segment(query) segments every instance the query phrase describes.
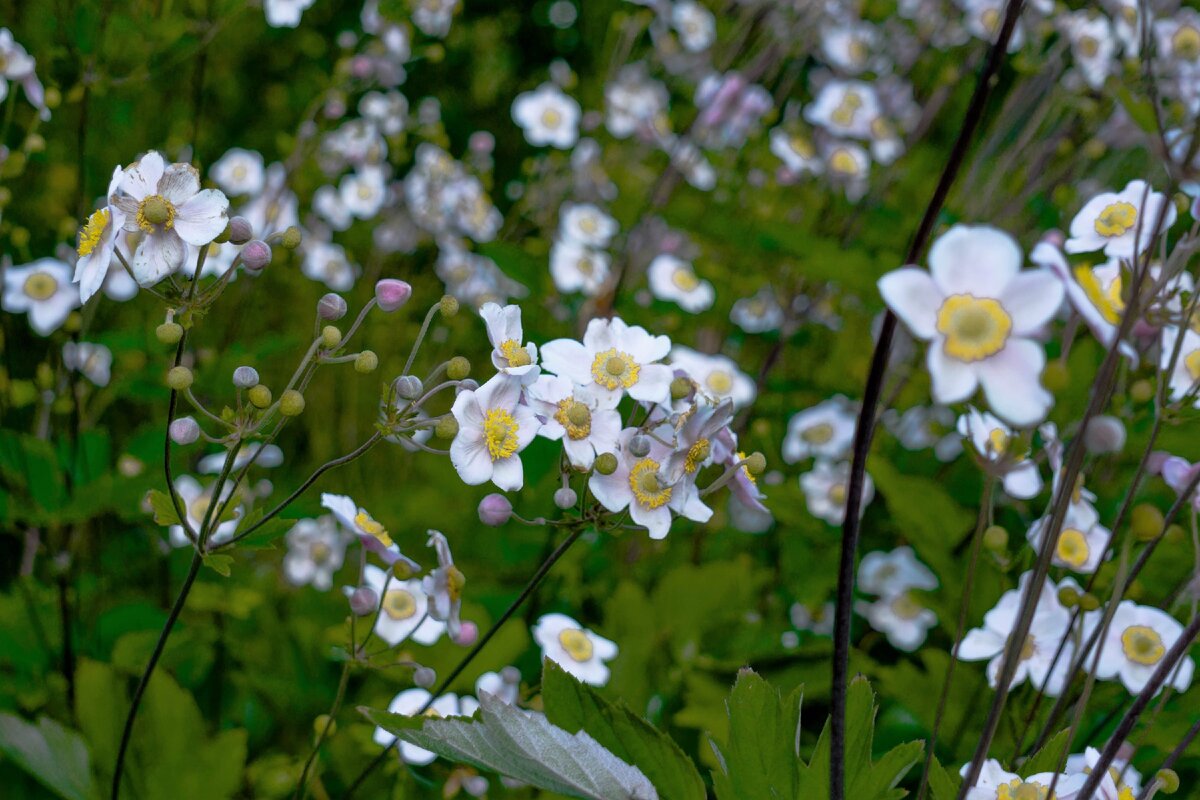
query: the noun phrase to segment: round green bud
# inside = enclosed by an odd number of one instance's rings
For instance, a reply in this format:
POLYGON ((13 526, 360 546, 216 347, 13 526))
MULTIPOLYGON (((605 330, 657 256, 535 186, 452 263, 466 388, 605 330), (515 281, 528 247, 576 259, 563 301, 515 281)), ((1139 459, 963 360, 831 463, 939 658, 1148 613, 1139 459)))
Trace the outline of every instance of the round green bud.
POLYGON ((1131 386, 1129 390, 1130 398, 1136 402, 1142 403, 1150 401, 1155 396, 1155 391, 1153 383, 1145 379, 1135 381, 1131 386))
POLYGON ((272 391, 265 385, 261 383, 249 389, 247 393, 249 401, 257 408, 264 409, 270 406, 272 401, 272 391))
POLYGON ((305 405, 305 401, 303 396, 300 392, 293 389, 288 389, 281 395, 279 407, 280 412, 283 416, 292 417, 300 415, 304 411, 305 405))
POLYGON ((35 382, 39 389, 44 391, 52 388, 55 382, 55 374, 53 368, 47 363, 43 362, 38 365, 35 371, 35 382))
POLYGON ((342 333, 338 327, 333 325, 327 325, 322 329, 321 336, 323 347, 330 350, 335 349, 342 342, 342 333))
POLYGON ((1173 794, 1178 791, 1180 784, 1180 780, 1178 775, 1173 769, 1160 769, 1155 775, 1155 781, 1159 786, 1159 790, 1164 794, 1173 794))
POLYGON ((989 550, 997 552, 1004 551, 1007 547, 1009 536, 1008 532, 1004 527, 997 525, 991 525, 983 532, 983 544, 989 550))
POLYGON ((182 326, 174 322, 165 322, 156 327, 155 333, 156 337, 162 344, 170 345, 179 343, 184 333, 182 326))
POLYGON ((184 366, 177 366, 168 371, 167 378, 167 384, 172 390, 181 391, 188 389, 192 385, 194 378, 192 371, 188 368, 184 366))
POLYGON ((1051 360, 1046 365, 1041 376, 1043 386, 1049 391, 1053 393, 1057 393, 1066 389, 1069 383, 1069 371, 1066 364, 1059 360, 1051 360))
POLYGON ((670 395, 673 400, 680 400, 688 397, 692 390, 692 383, 687 378, 681 377, 674 378, 670 385, 670 395))
POLYGON ((1133 508, 1131 514, 1131 527, 1134 537, 1140 541, 1150 541, 1158 537, 1164 526, 1164 514, 1156 507, 1147 503, 1141 503, 1133 508))
POLYGON ((767 462, 764 454, 759 451, 756 451, 747 456, 745 465, 750 474, 756 476, 760 475, 765 471, 767 462))
POLYGON ((375 352, 368 350, 364 350, 358 354, 354 362, 354 367, 357 372, 363 374, 367 374, 374 371, 378 367, 379 359, 375 352))
POLYGON ((435 428, 435 433, 438 438, 443 439, 452 439, 457 435, 459 428, 458 421, 452 416, 448 415, 441 418, 438 422, 435 428))
POLYGON ((302 234, 299 228, 292 226, 285 230, 281 240, 282 247, 288 250, 294 250, 302 243, 302 234))
POLYGON ((1079 597, 1078 604, 1083 611, 1088 612, 1096 610, 1100 607, 1100 601, 1095 595, 1089 592, 1086 592, 1079 597))
POLYGON ((460 381, 465 379, 470 375, 471 367, 469 360, 461 356, 456 356, 449 361, 447 367, 447 376, 452 380, 460 381))
POLYGON ((336 721, 327 714, 321 714, 314 719, 313 728, 315 736, 319 738, 323 736, 328 737, 334 735, 336 731, 336 721))
POLYGON ((1057 595, 1059 601, 1061 605, 1067 608, 1073 608, 1079 604, 1081 598, 1079 592, 1071 586, 1066 586, 1059 589, 1057 595))
POLYGON ((451 317, 458 313, 459 307, 459 303, 457 299, 450 295, 444 295, 439 302, 440 313, 446 317, 451 317))
POLYGON ((147 222, 156 225, 165 224, 170 217, 172 210, 167 201, 159 195, 153 195, 143 200, 140 207, 141 214, 147 222))
POLYGON ((614 473, 618 465, 616 456, 612 453, 604 453, 597 455, 594 464, 594 468, 596 472, 602 475, 610 475, 614 473))
POLYGON ((1177 544, 1185 540, 1186 535, 1186 531, 1180 524, 1172 524, 1167 529, 1164 536, 1165 540, 1173 544, 1177 544))

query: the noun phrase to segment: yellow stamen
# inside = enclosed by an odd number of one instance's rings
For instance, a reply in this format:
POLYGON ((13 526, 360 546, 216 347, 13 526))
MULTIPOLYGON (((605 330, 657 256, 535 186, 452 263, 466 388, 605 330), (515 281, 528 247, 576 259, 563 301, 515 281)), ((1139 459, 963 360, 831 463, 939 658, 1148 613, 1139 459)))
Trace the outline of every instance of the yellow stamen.
POLYGON ((516 452, 519 444, 518 439, 519 425, 511 413, 504 409, 491 409, 486 413, 484 421, 484 435, 485 443, 491 459, 495 461, 510 457, 516 452))
POLYGON ((391 547, 393 542, 386 528, 365 511, 359 511, 354 518, 355 525, 364 533, 372 536, 377 539, 386 547, 391 547))
POLYGON ((566 431, 568 437, 573 440, 580 440, 586 438, 591 433, 591 414, 589 409, 586 405, 571 398, 558 402, 558 410, 554 415, 554 419, 562 425, 566 431))
POLYGON ((111 213, 108 208, 103 208, 92 213, 79 233, 79 241, 76 253, 81 257, 91 254, 99 243, 111 218, 111 213))
POLYGON ((1121 236, 1133 227, 1137 219, 1137 208, 1127 201, 1119 201, 1105 207, 1097 217, 1094 223, 1094 227, 1097 233, 1107 238, 1121 236))
POLYGON ((630 471, 629 478, 629 484, 636 500, 640 505, 649 509, 656 509, 669 502, 672 494, 672 487, 662 485, 658 472, 660 466, 658 462, 652 459, 646 458, 634 465, 630 471))
POLYGON ((1059 560, 1078 570, 1086 564, 1090 555, 1090 548, 1083 532, 1073 528, 1069 528, 1062 531, 1059 537, 1056 548, 1056 554, 1059 560))
POLYGON ((1126 628, 1121 635, 1122 649, 1126 658, 1138 664, 1149 666, 1157 664, 1165 654, 1166 648, 1160 634, 1152 628, 1140 625, 1134 625, 1126 628))
POLYGON ((160 225, 164 229, 172 229, 177 211, 171 202, 161 195, 150 195, 141 201, 135 216, 137 226, 147 233, 155 233, 160 225))
POLYGON ((612 348, 596 355, 592 367, 592 376, 596 383, 610 390, 615 390, 622 387, 628 388, 637 383, 641 367, 636 363, 631 355, 612 348))
POLYGON ((594 649, 591 640, 582 630, 575 628, 566 628, 559 633, 558 638, 560 644, 569 656, 574 660, 581 663, 589 661, 593 657, 594 649))
POLYGON ((392 589, 385 594, 382 605, 382 611, 391 619, 397 621, 412 618, 418 609, 414 596, 406 590, 400 589, 392 589))
POLYGON ((708 438, 702 438, 691 446, 685 458, 684 470, 688 473, 694 473, 699 467, 709 456, 711 452, 711 444, 708 438))
POLYGON ((936 329, 945 336, 944 349, 946 355, 961 361, 973 362, 985 359, 1001 351, 1005 345, 1012 327, 1012 319, 998 300, 990 298, 977 298, 969 294, 958 294, 947 297, 938 311, 936 329))
POLYGON ((23 285, 23 291, 26 296, 36 301, 46 301, 55 294, 58 288, 58 282, 51 274, 44 272, 35 272, 27 277, 23 285))

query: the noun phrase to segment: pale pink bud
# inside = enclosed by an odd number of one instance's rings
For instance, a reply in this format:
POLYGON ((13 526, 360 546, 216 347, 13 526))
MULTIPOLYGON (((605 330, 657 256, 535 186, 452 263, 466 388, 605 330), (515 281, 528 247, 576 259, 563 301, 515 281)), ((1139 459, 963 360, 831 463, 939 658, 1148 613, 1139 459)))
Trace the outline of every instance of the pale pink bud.
POLYGON ((478 507, 478 515, 481 522, 486 525, 496 527, 504 524, 511 518, 513 511, 511 503, 504 495, 493 493, 482 499, 478 507))
POLYGON ((407 282, 395 279, 384 279, 376 282, 375 291, 376 299, 379 307, 386 312, 394 312, 403 306, 411 296, 412 288, 407 282))

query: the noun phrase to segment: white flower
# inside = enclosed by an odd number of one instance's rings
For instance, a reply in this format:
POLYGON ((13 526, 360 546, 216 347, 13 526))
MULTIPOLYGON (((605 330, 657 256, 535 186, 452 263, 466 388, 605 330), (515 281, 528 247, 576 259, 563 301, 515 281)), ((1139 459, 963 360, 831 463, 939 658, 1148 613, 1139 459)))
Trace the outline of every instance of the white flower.
POLYGON ((212 166, 209 171, 210 176, 222 190, 229 194, 242 196, 256 195, 263 190, 265 183, 265 170, 263 157, 258 152, 235 147, 228 150, 212 166))
POLYGON ((541 375, 527 390, 529 402, 542 422, 539 435, 554 441, 561 440, 565 454, 573 466, 585 470, 590 470, 597 454, 615 452, 621 429, 621 418, 618 410, 601 408, 596 397, 578 386, 567 377, 541 375))
MULTIPOLYGON (((73 280, 79 284, 80 300, 84 303, 103 286, 109 276, 113 253, 116 247, 119 234, 124 230, 125 213, 110 201, 106 205, 92 213, 79 232, 77 251, 78 258, 76 262, 73 280)), ((112 198, 124 177, 124 171, 118 166, 114 171, 105 198, 112 198)), ((122 265, 117 270, 125 280, 129 278, 122 265)))
POLYGON ((1153 31, 1158 44, 1158 57, 1186 63, 1200 61, 1200 16, 1194 9, 1185 7, 1170 18, 1155 20, 1153 24, 1153 31))
POLYGON ((273 27, 283 27, 294 28, 298 26, 303 12, 313 5, 316 0, 264 0, 263 5, 267 24, 273 27))
POLYGON ((561 292, 571 292, 580 291, 589 296, 597 294, 607 281, 610 270, 610 256, 603 251, 592 248, 572 240, 558 239, 551 248, 550 257, 550 271, 556 287, 561 292))
POLYGON ((992 410, 1015 425, 1031 425, 1044 417, 1054 399, 1040 384, 1039 377, 1046 361, 1042 346, 1032 338, 1060 307, 1064 291, 1059 281, 1046 270, 1020 271, 1021 250, 1011 236, 992 227, 956 225, 934 242, 929 254, 930 272, 909 266, 888 273, 878 283, 885 301, 917 338, 929 341, 927 365, 931 375, 934 400, 946 404, 968 399, 981 383, 992 410))
POLYGON ((1160 358, 1160 369, 1165 372, 1169 369, 1177 347, 1179 352, 1168 378, 1171 400, 1177 402, 1190 397, 1193 406, 1200 407, 1200 398, 1196 393, 1200 383, 1200 334, 1190 328, 1183 329, 1183 342, 1179 343, 1180 328, 1172 326, 1163 327, 1160 358))
MULTIPOLYGON (((199 534, 205 517, 213 500, 212 491, 213 485, 204 487, 192 476, 182 475, 175 479, 175 490, 184 508, 188 525, 192 533, 199 534)), ((221 544, 233 537, 242 516, 243 508, 234 500, 230 500, 228 506, 233 509, 232 517, 215 525, 206 542, 212 544, 221 544)), ((191 543, 181 525, 171 525, 168 530, 169 540, 173 547, 190 547, 191 543)), ((223 487, 221 499, 222 503, 232 495, 233 485, 227 482, 223 487)), ((213 509, 214 518, 219 509, 213 509)))
MULTIPOLYGON (((1107 555, 1106 550, 1111 535, 1108 529, 1096 523, 1094 513, 1088 513, 1090 508, 1081 512, 1072 504, 1066 512, 1054 550, 1052 564, 1078 573, 1093 574, 1107 555)), ((1050 521, 1049 517, 1042 517, 1035 521, 1028 531, 1027 538, 1034 549, 1040 552, 1047 525, 1050 521)))
POLYGON ((927 567, 917 560, 911 547, 901 546, 889 552, 877 551, 866 554, 860 564, 858 574, 858 586, 862 591, 886 597, 897 595, 912 589, 934 590, 938 585, 937 578, 927 567))
POLYGON ((854 80, 849 81, 831 80, 822 87, 814 102, 805 108, 804 117, 809 123, 822 127, 835 136, 866 140, 872 139, 872 126, 881 113, 877 94, 870 84, 854 80))
POLYGON ((415 0, 413 3, 412 22, 422 32, 429 36, 440 38, 447 35, 451 26, 453 15, 461 0, 415 0))
MULTIPOLYGON (((849 491, 848 483, 851 466, 848 462, 833 464, 826 461, 818 460, 811 471, 800 476, 799 483, 806 496, 806 502, 809 513, 835 526, 840 526, 844 522, 849 491)), ((874 486, 869 474, 864 473, 860 511, 864 510, 874 497, 874 486)))
POLYGON ((342 567, 347 541, 333 517, 327 515, 314 519, 302 519, 286 534, 288 551, 283 560, 284 575, 289 584, 296 586, 310 585, 321 591, 327 591, 332 585, 333 574, 342 567))
POLYGON ((578 125, 581 111, 578 102, 564 93, 553 83, 544 83, 536 90, 519 94, 512 105, 512 118, 522 129, 526 140, 533 146, 549 145, 559 149, 568 149, 574 145, 578 137, 578 125))
POLYGON ((313 194, 311 203, 313 211, 333 229, 339 231, 345 231, 353 222, 353 217, 343 201, 338 188, 327 184, 317 188, 313 194))
POLYGON ((2 303, 3 310, 13 313, 27 313, 30 326, 38 335, 47 336, 58 328, 80 303, 79 294, 71 281, 71 269, 64 263, 52 258, 43 258, 26 265, 10 267, 3 270, 4 288, 2 303))
POLYGON ((752 296, 739 299, 733 304, 730 314, 731 321, 747 333, 757 334, 779 329, 783 322, 784 316, 783 309, 770 286, 765 286, 752 296))
POLYGON ((269 234, 284 230, 299 223, 298 214, 299 203, 295 194, 287 186, 288 170, 282 163, 276 162, 269 165, 266 169, 264 187, 260 194, 240 209, 240 214, 249 221, 258 238, 265 240, 269 234))
MULTIPOLYGON (((429 712, 440 717, 471 716, 479 705, 473 698, 466 697, 460 698, 451 692, 440 696, 430 704, 429 712)), ((419 712, 429 701, 432 696, 430 692, 422 688, 412 688, 400 692, 389 704, 387 709, 389 713, 411 716, 419 712)), ((406 742, 400 741, 397 746, 400 759, 406 763, 419 766, 431 763, 438 757, 434 753, 406 742)), ((381 727, 376 727, 373 736, 374 741, 382 747, 388 747, 396 741, 396 736, 381 727)))
MULTIPOLYGON (((422 587, 422 580, 415 578, 402 580, 372 564, 367 564, 363 571, 363 586, 370 589, 379 598, 380 610, 373 632, 391 647, 410 639, 422 645, 432 645, 446 632, 446 623, 433 618, 428 597, 422 587)), ((343 587, 347 597, 356 590, 352 587, 343 587)))
POLYGON ((177 269, 186 257, 185 245, 206 246, 226 229, 229 202, 222 192, 212 189, 201 190, 198 171, 189 164, 178 163, 166 165, 160 153, 151 151, 125 170, 116 197, 109 200, 123 211, 125 231, 144 233, 131 262, 132 273, 141 285, 152 285, 177 269))
MULTIPOLYGON (((1051 674, 1051 667, 1061 642, 1067 634, 1072 614, 1059 603, 1056 586, 1047 579, 1039 594, 1029 632, 1018 654, 1019 659, 1010 684, 1014 687, 1028 679, 1036 689, 1044 687, 1046 695, 1056 697, 1062 694, 1074 651, 1074 642, 1068 640, 1051 674)), ((970 661, 990 659, 987 669, 989 686, 997 687, 1005 647, 1016 625, 1021 598, 1033 574, 1030 570, 1021 576, 1018 588, 1005 593, 994 608, 985 614, 983 627, 970 630, 958 645, 957 659, 970 661)))
POLYGON ((63 347, 63 364, 69 369, 78 370, 94 384, 101 387, 108 385, 111 377, 111 368, 113 357, 109 348, 101 344, 85 342, 66 342, 63 347))
POLYGON ((658 426, 653 433, 666 441, 673 441, 674 448, 667 458, 664 474, 669 483, 686 480, 694 484, 700 470, 717 460, 729 460, 731 468, 740 458, 733 451, 736 446, 726 444, 733 436, 728 427, 733 417, 734 409, 733 403, 727 400, 717 404, 697 403, 679 416, 678 421, 658 426))
POLYGON ((615 219, 593 204, 587 203, 564 203, 560 210, 559 232, 562 238, 590 247, 605 248, 619 229, 615 219))
POLYGON ((430 600, 429 611, 431 618, 445 623, 450 636, 457 639, 461 628, 460 616, 462 600, 462 590, 466 580, 462 573, 455 565, 446 537, 440 531, 428 530, 427 546, 435 547, 439 565, 422 579, 422 588, 430 600))
MULTIPOLYGON (((1078 793, 1086 779, 1085 775, 1057 775, 1049 772, 1035 774, 1025 778, 1005 771, 995 759, 989 759, 984 762, 978 779, 965 795, 965 800, 1016 800, 1027 797, 1045 800, 1051 784, 1055 786, 1053 800, 1076 800, 1078 793)), ((961 774, 965 777, 970 764, 962 766, 961 774)))
POLYGON ((306 246, 302 268, 303 274, 312 279, 323 283, 333 291, 344 292, 352 289, 360 270, 348 261, 342 246, 321 241, 316 241, 306 246))
POLYGON ((670 398, 670 386, 673 376, 671 368, 658 363, 672 350, 667 336, 652 336, 643 327, 626 325, 619 317, 608 319, 593 319, 588 323, 582 343, 567 339, 558 339, 545 344, 542 349, 543 368, 552 373, 567 377, 593 392, 604 408, 614 408, 626 392, 634 400, 653 403, 668 403, 670 398))
POLYGON ((856 612, 865 617, 872 628, 884 633, 890 644, 897 649, 907 652, 914 652, 924 643, 929 629, 937 625, 937 617, 935 613, 918 602, 906 591, 895 595, 883 597, 873 602, 858 601, 855 605, 856 612))
MULTIPOLYGON (((1127 800, 1140 796, 1142 789, 1142 779, 1140 773, 1128 763, 1128 756, 1123 758, 1119 751, 1108 767, 1108 774, 1097 788, 1096 800, 1127 800)), ((1089 747, 1081 754, 1070 754, 1065 765, 1068 774, 1090 774, 1098 762, 1101 753, 1095 748, 1089 747)))
POLYGON ((770 131, 769 140, 770 150, 783 162, 786 169, 793 175, 800 175, 806 173, 820 173, 823 168, 823 163, 810 138, 799 133, 790 131, 781 126, 770 131))
POLYGON ((342 177, 339 186, 339 194, 343 207, 352 215, 360 219, 370 219, 376 216, 382 207, 387 196, 385 174, 380 166, 368 165, 342 177))
POLYGON ((408 576, 416 572, 421 568, 416 562, 404 556, 384 526, 373 518, 364 508, 358 506, 350 496, 322 493, 321 498, 322 506, 331 511, 336 519, 347 531, 356 536, 365 547, 380 556, 385 563, 390 566, 395 574, 408 576))
POLYGON ((1113 68, 1116 43, 1111 24, 1107 18, 1102 15, 1093 16, 1083 10, 1062 16, 1060 22, 1070 41, 1073 59, 1087 84, 1093 89, 1101 89, 1113 68))
POLYGON ((522 383, 528 383, 537 377, 539 372, 537 347, 533 342, 524 343, 520 306, 513 305, 503 306, 489 302, 480 307, 479 313, 485 323, 488 337, 493 347, 491 358, 493 364, 499 371, 522 379, 522 383))
POLYGON ((797 602, 789 608, 789 617, 793 626, 799 630, 808 631, 817 635, 828 636, 832 634, 836 608, 834 602, 825 602, 814 610, 807 605, 797 602))
MULTIPOLYGON (((1108 348, 1114 342, 1125 307, 1120 259, 1112 258, 1106 263, 1094 266, 1085 264, 1072 267, 1058 248, 1047 242, 1041 242, 1031 251, 1030 258, 1034 263, 1051 271, 1063 284, 1068 301, 1088 326, 1094 336, 1108 348)), ((1136 362, 1138 357, 1135 350, 1128 342, 1121 342, 1120 351, 1136 362)))
POLYGON ((486 693, 509 705, 515 705, 520 698, 521 676, 520 672, 516 667, 508 666, 497 672, 489 671, 480 675, 475 684, 475 695, 480 696, 486 693))
POLYGON ((608 680, 610 672, 605 662, 617 657, 618 649, 615 643, 596 634, 564 614, 552 613, 541 616, 532 629, 533 638, 542 649, 542 657, 553 661, 579 680, 590 685, 603 686, 608 680))
POLYGON ((737 367, 736 362, 725 356, 704 354, 680 345, 674 345, 670 351, 671 366, 676 370, 681 370, 697 384, 700 392, 716 401, 731 400, 736 411, 753 403, 757 391, 754 381, 737 367))
POLYGON ((28 53, 22 45, 16 42, 9 28, 0 28, 0 102, 8 96, 10 80, 20 82, 28 99, 39 111, 40 118, 44 121, 50 119, 50 112, 45 103, 44 88, 35 73, 36 61, 28 53))
MULTIPOLYGON (((1140 605, 1125 599, 1117 607, 1105 636, 1099 645, 1101 649, 1095 676, 1101 679, 1118 679, 1132 695, 1142 691, 1170 648, 1174 645, 1183 631, 1183 627, 1177 620, 1161 609, 1140 605)), ((1195 664, 1190 657, 1185 656, 1164 682, 1180 692, 1186 691, 1191 684, 1195 664)), ((1100 621, 1097 615, 1085 621, 1086 634, 1090 636, 1100 621)), ((1090 657, 1087 662, 1089 669, 1092 662, 1090 657)))
POLYGON ((956 415, 946 406, 913 406, 897 416, 892 409, 885 411, 883 419, 889 429, 906 449, 915 450, 933 448, 935 457, 942 462, 954 461, 963 450, 961 437, 955 429, 956 415))
MULTIPOLYGON (((232 466, 232 470, 239 470, 252 462, 255 466, 263 468, 274 468, 283 463, 283 452, 276 444, 264 444, 256 442, 248 444, 240 449, 234 459, 232 466)), ((203 457, 198 463, 198 471, 207 474, 219 474, 222 470, 227 457, 226 450, 203 457)))
POLYGON ((1135 180, 1128 183, 1120 193, 1105 192, 1089 200, 1071 221, 1070 236, 1064 245, 1067 253, 1081 253, 1102 250, 1110 257, 1132 259, 1136 251, 1139 255, 1146 251, 1156 239, 1158 234, 1165 232, 1176 220, 1176 208, 1165 195, 1151 191, 1147 182, 1135 180), (1162 225, 1156 231, 1154 227, 1162 214, 1162 225))
POLYGON ((692 265, 671 254, 662 253, 653 259, 648 268, 649 285, 652 293, 657 299, 675 302, 686 311, 694 314, 710 308, 715 298, 715 292, 711 283, 696 276, 692 265))
POLYGON ((1035 462, 1028 458, 1028 452, 1009 427, 992 414, 969 407, 967 413, 959 417, 957 427, 959 434, 968 441, 989 472, 1002 480, 1005 492, 1014 498, 1029 499, 1040 493, 1043 483, 1035 462))
POLYGON ((843 22, 833 26, 824 27, 821 32, 821 44, 822 52, 826 60, 846 74, 858 74, 868 67, 871 51, 877 46, 879 37, 875 28, 869 23, 857 21, 843 22))
POLYGON ((715 41, 715 18, 710 11, 692 0, 676 0, 671 11, 671 23, 679 35, 680 42, 686 51, 695 53, 707 49, 715 41))
POLYGON ((793 464, 809 457, 838 460, 847 454, 852 443, 857 425, 856 417, 845 397, 839 395, 793 415, 789 420, 782 448, 782 456, 785 462, 793 464))
POLYGON ((521 384, 519 379, 500 372, 477 389, 459 392, 452 407, 452 413, 460 428, 450 447, 451 461, 463 481, 469 485, 477 485, 490 481, 504 491, 515 491, 522 488, 524 480, 523 467, 519 455, 537 435, 540 424, 532 408, 521 403, 521 384))

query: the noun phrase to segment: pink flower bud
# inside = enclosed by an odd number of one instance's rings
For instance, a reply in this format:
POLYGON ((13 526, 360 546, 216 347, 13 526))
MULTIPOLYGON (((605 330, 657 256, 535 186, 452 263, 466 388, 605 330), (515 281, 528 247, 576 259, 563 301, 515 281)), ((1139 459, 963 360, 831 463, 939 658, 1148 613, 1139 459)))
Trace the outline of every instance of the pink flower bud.
POLYGON ((352 612, 358 616, 366 616, 373 613, 378 605, 378 597, 374 590, 367 587, 359 587, 350 594, 349 601, 352 612))
POLYGON ((335 321, 344 317, 348 310, 348 306, 345 300, 335 293, 327 293, 319 300, 317 310, 318 315, 323 319, 329 321, 335 321))
POLYGON ((375 293, 378 305, 384 312, 394 312, 403 306, 411 296, 412 288, 407 282, 395 279, 384 279, 376 282, 375 293))
POLYGON ((476 641, 479 634, 478 626, 474 623, 470 621, 463 621, 457 636, 454 639, 456 643, 462 646, 472 646, 476 641))
POLYGON ((236 245, 240 245, 245 243, 252 239, 253 235, 253 226, 245 217, 239 216, 235 216, 229 220, 229 241, 236 245))
POLYGON ((241 252, 242 260, 245 267, 252 272, 257 272, 269 265, 272 259, 271 247, 261 240, 252 240, 245 245, 241 252))
POLYGON ((198 424, 191 416, 178 418, 172 422, 169 427, 169 434, 172 441, 179 445, 188 445, 193 443, 199 438, 200 432, 200 428, 198 424))
POLYGON ((496 527, 504 524, 511 518, 513 511, 511 503, 504 495, 493 493, 482 499, 478 507, 478 515, 481 522, 486 525, 496 527))

